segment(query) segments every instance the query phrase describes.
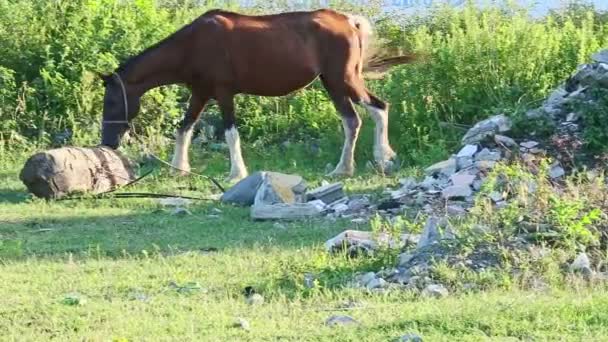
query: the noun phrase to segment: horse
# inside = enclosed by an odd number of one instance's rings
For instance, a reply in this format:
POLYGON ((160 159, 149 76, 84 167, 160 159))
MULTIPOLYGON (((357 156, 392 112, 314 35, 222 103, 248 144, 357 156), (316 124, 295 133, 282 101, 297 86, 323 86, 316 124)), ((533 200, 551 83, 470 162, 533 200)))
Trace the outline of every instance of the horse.
MULTIPOLYGON (((271 15, 253 16, 220 10, 210 10, 163 40, 124 62, 111 74, 101 75, 105 88, 101 144, 116 149, 139 110, 141 96, 151 89, 168 84, 184 84, 191 92, 189 106, 177 130, 172 166, 182 173, 190 173, 188 152, 194 126, 208 101, 214 98, 222 113, 225 139, 229 148, 231 166, 228 180, 237 181, 247 176, 248 172, 243 159, 235 114, 234 97, 239 94, 262 96, 283 96, 303 88, 319 78, 337 110, 341 115, 345 138, 339 163, 329 176, 352 176, 355 170, 354 151, 361 126, 361 120, 353 105, 362 105, 368 109, 375 123, 374 158, 378 167, 383 171, 396 155, 388 141, 388 104, 371 93, 364 85, 363 71, 373 26, 364 17, 323 9, 314 11, 291 12, 271 15)), ((413 56, 402 56, 388 59, 380 63, 391 66, 411 62, 413 56)))

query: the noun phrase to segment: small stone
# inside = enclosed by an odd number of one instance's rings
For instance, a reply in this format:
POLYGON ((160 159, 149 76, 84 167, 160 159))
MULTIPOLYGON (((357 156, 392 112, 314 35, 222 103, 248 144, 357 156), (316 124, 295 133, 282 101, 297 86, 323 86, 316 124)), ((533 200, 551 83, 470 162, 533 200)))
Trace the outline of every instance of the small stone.
POLYGON ((579 120, 581 116, 579 113, 573 112, 571 113, 569 113, 566 120, 569 122, 575 122, 579 120))
POLYGON ((472 157, 476 154, 478 150, 478 146, 476 145, 466 145, 461 149, 457 155, 458 158, 467 157, 472 157))
POLYGON ((525 141, 527 142, 523 142, 519 145, 527 149, 531 149, 536 147, 540 144, 538 142, 534 141, 525 141))
POLYGON ((349 206, 343 203, 341 203, 333 207, 333 209, 335 213, 340 214, 347 212, 350 209, 349 206))
POLYGON ((501 160, 501 153, 497 151, 490 151, 490 150, 486 148, 479 152, 475 157, 475 161, 496 161, 494 162, 501 160))
POLYGON ((400 267, 404 267, 408 265, 409 263, 415 256, 416 255, 408 253, 404 253, 399 255, 399 261, 398 266, 400 267))
POLYGON ((185 208, 178 207, 173 210, 172 215, 175 216, 183 217, 192 215, 192 214, 189 210, 185 208))
POLYGON ((498 135, 498 134, 494 136, 494 138, 495 142, 499 145, 503 145, 509 148, 512 148, 517 146, 517 142, 513 139, 509 137, 502 135, 498 135))
POLYGON ((467 169, 474 165, 474 159, 471 157, 457 157, 457 168, 458 170, 462 170, 467 169))
POLYGON ((474 190, 476 191, 480 191, 482 189, 484 182, 484 180, 480 180, 482 179, 474 181, 472 185, 474 190))
POLYGON ((348 316, 341 316, 335 315, 337 316, 332 316, 326 320, 325 324, 330 327, 347 326, 354 326, 359 325, 359 322, 352 318, 348 316))
POLYGON ((304 276, 304 286, 309 289, 311 289, 315 287, 315 283, 316 277, 313 275, 315 274, 307 273, 304 276))
POLYGON ((443 298, 448 296, 449 295, 449 291, 443 285, 437 284, 432 284, 425 287, 421 294, 426 297, 439 298, 443 298))
POLYGON ((287 228, 285 225, 279 222, 275 222, 277 223, 274 223, 273 227, 277 229, 284 230, 288 229, 287 228))
POLYGON ((504 133, 510 130, 512 126, 512 122, 509 118, 504 115, 499 115, 489 118, 478 123, 466 133, 461 142, 465 145, 472 144, 476 144, 481 142, 485 139, 494 135, 498 133, 504 133))
POLYGON ((481 170, 485 171, 493 169, 496 166, 497 162, 495 161, 489 161, 483 160, 481 161, 477 161, 475 164, 475 166, 481 170))
POLYGON ((368 272, 358 277, 358 282, 361 286, 365 286, 369 283, 377 278, 375 273, 373 272, 368 272))
POLYGON ((445 161, 437 163, 425 169, 425 172, 429 175, 435 175, 440 173, 445 175, 449 177, 450 176, 456 172, 457 165, 456 162, 456 158, 452 158, 445 161))
POLYGON ((412 189, 416 187, 417 183, 416 179, 412 177, 407 177, 409 178, 400 179, 399 182, 400 186, 401 184, 402 189, 412 189))
POLYGON ((240 317, 236 319, 234 325, 232 325, 236 328, 239 328, 244 330, 246 331, 250 331, 250 325, 248 321, 240 317))
POLYGON ((472 196, 473 193, 470 186, 451 186, 443 190, 442 194, 442 198, 448 200, 446 199, 464 198, 472 196))
POLYGON ((551 167, 549 174, 549 175, 551 179, 555 179, 562 178, 566 173, 564 169, 560 166, 559 165, 555 165, 551 167))
POLYGON ((462 206, 456 205, 450 205, 447 207, 447 211, 448 215, 453 216, 461 216, 467 214, 467 212, 462 206))
POLYGON ((591 269, 591 263, 587 254, 583 252, 584 253, 580 253, 577 257, 572 263, 569 268, 571 272, 584 272, 591 269))
POLYGON ((383 288, 386 287, 387 283, 384 279, 380 278, 376 278, 366 284, 366 288, 370 290, 383 288))
POLYGON ((476 175, 467 174, 463 174, 459 173, 454 175, 450 178, 451 181, 454 186, 465 187, 471 186, 474 182, 477 177, 476 175))
POLYGON ((502 193, 495 191, 489 195, 489 196, 491 200, 495 203, 498 203, 504 200, 504 197, 502 193))
POLYGON ((247 297, 246 302, 248 304, 254 306, 256 306, 264 304, 264 298, 262 295, 255 293, 247 297))
POLYGON ((419 335, 411 333, 407 334, 402 336, 394 342, 423 342, 423 339, 419 335))
POLYGON ((442 240, 451 239, 456 238, 445 220, 440 220, 435 217, 431 217, 428 219, 422 234, 418 242, 417 248, 419 249, 424 248, 442 240))

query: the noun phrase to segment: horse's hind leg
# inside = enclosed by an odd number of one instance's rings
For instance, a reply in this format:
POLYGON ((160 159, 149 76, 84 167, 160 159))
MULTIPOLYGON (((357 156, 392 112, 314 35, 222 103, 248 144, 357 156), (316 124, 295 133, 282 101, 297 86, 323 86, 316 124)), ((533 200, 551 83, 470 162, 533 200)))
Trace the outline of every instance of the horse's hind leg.
POLYGON ((234 107, 234 95, 223 94, 217 97, 217 100, 221 110, 223 117, 225 133, 225 138, 229 148, 230 154, 230 160, 231 166, 230 173, 227 180, 232 182, 240 180, 247 177, 248 173, 242 156, 240 138, 237 128, 234 107))
POLYGON ((188 153, 192 137, 194 125, 197 121, 208 100, 208 97, 201 97, 193 95, 190 101, 189 107, 176 133, 176 140, 175 151, 173 157, 172 166, 176 169, 175 171, 183 175, 188 174, 190 170, 189 158, 188 153))
POLYGON ((396 155, 390 145, 388 137, 388 111, 389 105, 366 90, 366 95, 362 98, 360 103, 368 109, 376 126, 375 130, 374 157, 376 162, 381 171, 385 172, 388 170, 390 162, 396 155))

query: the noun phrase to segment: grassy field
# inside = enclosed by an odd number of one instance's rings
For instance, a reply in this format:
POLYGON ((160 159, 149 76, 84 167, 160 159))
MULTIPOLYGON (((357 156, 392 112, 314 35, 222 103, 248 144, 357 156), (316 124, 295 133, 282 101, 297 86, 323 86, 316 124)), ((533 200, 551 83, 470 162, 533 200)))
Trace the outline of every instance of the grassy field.
MULTIPOLYGON (((373 294, 343 286, 354 273, 379 269, 383 263, 391 263, 394 255, 351 260, 341 255, 329 256, 321 246, 327 239, 347 228, 370 229, 368 225, 356 227, 350 222, 312 221, 279 225, 250 222, 247 210, 210 203, 198 203, 191 206, 192 216, 175 217, 152 200, 83 200, 75 202, 47 202, 29 199, 17 177, 23 156, 4 163, 0 175, 0 340, 15 341, 72 340, 103 341, 177 340, 184 341, 259 341, 277 340, 300 341, 389 341, 407 333, 419 333, 426 341, 481 340, 604 340, 608 333, 608 296, 604 290, 584 288, 533 292, 516 289, 503 289, 483 293, 457 294, 441 300, 423 299, 400 290, 373 294), (361 323, 357 328, 330 328, 323 325, 328 316, 347 314, 361 323), (252 306, 246 303, 242 289, 251 285, 266 298, 264 304, 252 306), (304 276, 312 272, 319 280, 315 289, 304 287, 304 276), (250 322, 250 332, 232 326, 238 316, 250 322)), ((198 180, 174 178, 160 172, 133 190, 188 193, 203 196, 209 195, 208 185, 198 180)), ((395 181, 364 174, 346 183, 349 191, 372 193, 395 181)), ((314 163, 305 163, 311 167, 304 174, 313 184, 321 179, 314 163)), ((207 155, 214 161, 216 174, 225 169, 226 160, 207 155)), ((265 169, 274 162, 260 157, 251 169, 265 169)), ((293 162, 285 159, 281 171, 294 171, 293 162)))

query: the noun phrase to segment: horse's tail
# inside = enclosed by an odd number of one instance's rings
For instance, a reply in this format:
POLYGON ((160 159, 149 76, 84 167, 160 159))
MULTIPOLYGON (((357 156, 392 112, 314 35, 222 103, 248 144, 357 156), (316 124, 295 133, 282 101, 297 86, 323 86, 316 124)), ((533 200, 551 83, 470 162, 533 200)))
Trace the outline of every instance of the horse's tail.
POLYGON ((386 50, 373 44, 373 26, 367 18, 357 15, 348 15, 350 24, 358 31, 359 40, 361 51, 361 61, 359 64, 359 73, 362 74, 364 72, 369 73, 382 74, 392 67, 413 62, 417 60, 419 56, 413 54, 409 54, 394 56, 385 56, 390 52, 381 50, 386 50))

